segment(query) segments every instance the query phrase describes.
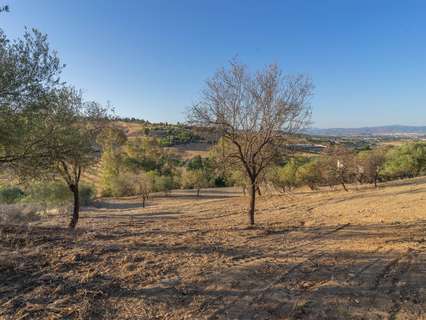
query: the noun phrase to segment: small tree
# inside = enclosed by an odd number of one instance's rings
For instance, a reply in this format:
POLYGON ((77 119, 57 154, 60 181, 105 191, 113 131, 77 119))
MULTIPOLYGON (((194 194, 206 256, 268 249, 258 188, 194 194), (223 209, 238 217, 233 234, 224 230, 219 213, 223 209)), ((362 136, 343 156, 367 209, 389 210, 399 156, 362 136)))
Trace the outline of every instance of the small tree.
POLYGON ((152 177, 147 174, 143 172, 139 173, 140 174, 135 175, 133 179, 135 187, 135 191, 137 195, 139 195, 142 199, 142 207, 145 208, 145 205, 146 201, 149 197, 153 190, 154 186, 152 177))
POLYGON ((127 141, 127 137, 122 129, 112 126, 110 126, 103 131, 98 138, 98 143, 102 149, 102 153, 100 161, 100 171, 101 193, 103 196, 118 195, 123 195, 119 189, 126 183, 120 176, 124 162, 123 147, 127 141))
POLYGON ((385 164, 386 157, 385 159, 385 150, 381 149, 375 149, 373 150, 360 152, 357 157, 357 164, 358 170, 360 177, 361 182, 364 180, 369 183, 373 183, 376 188, 377 184, 380 176, 380 172, 385 164))
POLYGON ((199 197, 201 188, 205 188, 209 186, 209 181, 205 172, 201 169, 196 169, 194 170, 184 170, 182 176, 182 184, 183 188, 192 188, 197 190, 197 197, 199 197))
POLYGON ((409 178, 426 174, 426 143, 417 142, 415 143, 407 143, 389 150, 386 155, 386 161, 383 168, 382 173, 389 178, 409 178))
POLYGON ((19 176, 23 178, 32 177, 36 178, 51 179, 58 175, 63 178, 73 195, 73 208, 72 217, 69 225, 72 229, 76 227, 79 217, 80 208, 79 191, 80 180, 83 171, 98 161, 100 149, 97 143, 97 138, 104 128, 107 115, 107 110, 92 102, 84 102, 80 93, 71 88, 65 88, 52 92, 49 97, 48 112, 45 116, 42 130, 51 133, 39 144, 40 154, 45 156, 27 157, 13 164, 19 176))
POLYGON ((283 166, 279 166, 273 167, 269 174, 268 180, 272 183, 274 187, 281 189, 285 194, 286 190, 291 191, 291 189, 297 186, 297 182, 296 175, 298 170, 298 166, 295 160, 291 160, 283 166))
POLYGON ((325 164, 328 172, 329 178, 333 180, 336 179, 337 183, 341 184, 344 190, 348 191, 346 184, 352 182, 356 175, 356 170, 355 159, 354 155, 351 151, 346 148, 342 146, 330 146, 326 151, 328 158, 325 164))
POLYGON ((321 172, 319 167, 320 163, 317 159, 314 159, 304 164, 299 167, 296 173, 296 176, 297 184, 301 185, 305 185, 309 186, 310 189, 313 190, 317 189, 317 187, 321 182, 321 172))
POLYGON ((249 224, 253 225, 255 221, 255 205, 258 180, 264 170, 272 164, 280 151, 284 149, 280 143, 286 135, 294 133, 305 126, 310 115, 310 99, 313 87, 311 81, 304 76, 283 76, 281 71, 277 65, 271 65, 253 75, 248 72, 247 67, 236 62, 231 62, 229 69, 220 69, 214 77, 207 81, 207 85, 200 102, 191 108, 189 118, 192 123, 202 126, 217 129, 230 146, 227 154, 228 158, 239 163, 250 181, 250 200, 248 214, 249 224))

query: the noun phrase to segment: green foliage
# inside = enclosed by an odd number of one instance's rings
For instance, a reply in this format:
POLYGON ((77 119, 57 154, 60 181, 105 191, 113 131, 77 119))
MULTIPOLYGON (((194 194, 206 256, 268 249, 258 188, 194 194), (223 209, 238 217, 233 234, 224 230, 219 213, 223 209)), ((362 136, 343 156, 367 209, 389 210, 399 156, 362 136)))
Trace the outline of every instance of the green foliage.
POLYGON ((175 183, 172 177, 170 176, 158 176, 158 174, 155 178, 154 183, 154 190, 157 192, 163 192, 167 194, 175 187, 175 183))
POLYGON ((381 175, 388 179, 403 178, 413 177, 426 174, 426 143, 408 143, 392 149, 386 154, 386 161, 382 170, 381 171, 381 175))
POLYGON ((25 194, 20 188, 11 186, 13 187, 1 187, 0 190, 0 204, 11 204, 19 202, 24 196, 25 194))
POLYGON ((296 175, 299 165, 296 160, 292 159, 286 165, 273 167, 269 172, 268 177, 269 181, 276 187, 280 189, 285 192, 287 188, 290 190, 297 186, 297 180, 296 175))
POLYGON ((109 189, 107 190, 103 190, 102 196, 106 196, 120 197, 125 196, 131 196, 135 194, 134 187, 134 186, 131 179, 131 174, 127 173, 123 173, 115 176, 111 176, 109 180, 109 189))
POLYGON ((204 167, 203 159, 199 155, 191 159, 187 162, 186 167, 189 170, 202 170, 204 167))
POLYGON ((245 172, 241 170, 236 169, 231 172, 229 178, 228 178, 230 182, 232 185, 242 187, 245 194, 245 191, 248 187, 250 183, 248 178, 245 172))
POLYGON ((182 176, 181 180, 181 184, 182 188, 187 189, 198 189, 205 188, 210 186, 210 183, 208 178, 205 172, 201 169, 197 169, 193 170, 184 170, 182 176))
POLYGON ((0 162, 13 162, 23 158, 45 156, 44 150, 40 148, 50 136, 40 127, 51 113, 47 112, 50 92, 59 86, 59 75, 63 67, 60 62, 56 52, 50 49, 47 36, 34 29, 30 31, 26 31, 21 39, 13 41, 7 38, 4 32, 0 28, 0 54, 1 58, 0 69, 0 162))
POLYGON ((159 136, 159 144, 163 147, 167 147, 182 144, 187 144, 187 143, 199 141, 199 138, 194 135, 190 129, 182 126, 176 125, 178 126, 173 126, 169 125, 162 128, 160 127, 155 127, 150 129, 150 134, 159 136))
POLYGON ((70 203, 72 198, 72 194, 67 186, 63 182, 59 181, 55 181, 51 182, 38 182, 32 183, 29 187, 27 192, 27 196, 25 197, 24 202, 35 203, 43 203, 54 206, 62 206, 70 203))
POLYGON ((79 200, 81 205, 84 206, 89 206, 93 201, 96 195, 96 191, 94 187, 92 186, 86 185, 84 184, 80 186, 79 191, 79 200))
POLYGON ((319 184, 322 182, 321 175, 319 168, 319 163, 317 159, 313 159, 299 167, 296 172, 296 184, 299 185, 305 185, 309 186, 312 190, 316 189, 319 184))
MULTIPOLYGON (((22 200, 23 202, 32 203, 43 203, 49 206, 62 206, 66 205, 71 204, 73 199, 73 195, 70 189, 64 182, 60 181, 54 181, 46 182, 36 182, 31 184, 26 192, 26 196, 22 200)), ((81 185, 79 189, 79 196, 80 204, 84 206, 90 205, 93 200, 96 193, 94 187, 87 185, 81 185)))

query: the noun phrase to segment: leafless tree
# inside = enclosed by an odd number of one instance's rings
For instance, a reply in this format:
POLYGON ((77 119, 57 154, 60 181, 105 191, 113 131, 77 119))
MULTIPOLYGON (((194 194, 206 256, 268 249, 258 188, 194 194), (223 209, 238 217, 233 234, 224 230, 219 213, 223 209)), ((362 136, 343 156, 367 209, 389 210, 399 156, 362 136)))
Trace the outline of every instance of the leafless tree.
POLYGON ((248 215, 250 225, 254 225, 256 191, 262 172, 273 163, 279 153, 283 148, 285 137, 298 131, 307 125, 311 116, 310 100, 313 90, 312 82, 308 77, 301 75, 285 76, 277 65, 273 64, 258 72, 251 74, 246 66, 235 61, 231 61, 229 68, 221 68, 212 78, 207 81, 201 100, 190 109, 189 120, 194 124, 217 129, 228 143, 227 158, 238 163, 242 166, 250 182, 249 190, 250 200, 248 215))

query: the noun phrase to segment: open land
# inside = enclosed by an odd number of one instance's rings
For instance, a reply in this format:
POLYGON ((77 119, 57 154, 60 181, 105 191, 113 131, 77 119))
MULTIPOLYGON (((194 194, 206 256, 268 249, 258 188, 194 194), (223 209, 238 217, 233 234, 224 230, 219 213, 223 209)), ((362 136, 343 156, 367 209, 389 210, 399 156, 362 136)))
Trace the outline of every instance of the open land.
POLYGON ((393 182, 376 189, 369 187, 345 191, 325 189, 313 192, 300 190, 288 195, 264 195, 258 199, 256 228, 246 228, 247 198, 235 189, 206 189, 198 199, 192 191, 173 192, 171 196, 155 196, 144 209, 137 198, 99 200, 97 207, 84 209, 77 231, 70 231, 65 228, 68 217, 53 213, 30 225, 0 225, 0 319, 426 319, 426 178, 393 182))

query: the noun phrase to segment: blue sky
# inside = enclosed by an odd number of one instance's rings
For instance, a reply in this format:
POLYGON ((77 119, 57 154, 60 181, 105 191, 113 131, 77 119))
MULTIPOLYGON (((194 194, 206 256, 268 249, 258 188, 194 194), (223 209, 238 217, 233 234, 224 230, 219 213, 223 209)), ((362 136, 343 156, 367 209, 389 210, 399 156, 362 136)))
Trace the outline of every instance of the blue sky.
POLYGON ((110 100, 119 115, 140 117, 152 121, 183 122, 185 109, 197 100, 207 78, 236 55, 254 70, 270 63, 279 63, 284 71, 290 73, 308 73, 312 78, 316 87, 313 102, 313 119, 315 127, 350 127, 395 124, 426 125, 426 1, 354 0, 233 1, 229 0, 154 0, 150 1, 70 0, 0 0, 11 7, 11 13, 0 15, 0 26, 12 38, 22 35, 25 26, 34 27, 48 34, 51 46, 56 49, 67 66, 63 73, 63 79, 84 91, 87 98, 104 103, 110 100))

